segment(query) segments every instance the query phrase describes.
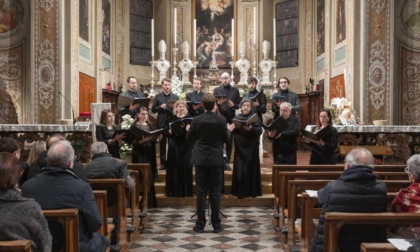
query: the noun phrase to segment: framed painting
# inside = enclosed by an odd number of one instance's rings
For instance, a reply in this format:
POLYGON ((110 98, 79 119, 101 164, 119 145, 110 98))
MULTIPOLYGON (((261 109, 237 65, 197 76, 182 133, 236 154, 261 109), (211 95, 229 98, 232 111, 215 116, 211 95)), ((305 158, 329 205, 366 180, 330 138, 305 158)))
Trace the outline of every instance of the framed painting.
MULTIPOLYGON (((232 33, 232 20, 234 17, 234 0, 195 0, 195 17, 197 25, 196 32, 196 53, 199 68, 209 68, 210 65, 214 58, 219 68, 226 68, 230 67, 229 63, 232 59, 231 51, 234 50, 234 45, 232 45, 232 33)), ((234 32, 237 29, 233 29, 234 32)))
POLYGON ((317 44, 316 53, 317 57, 321 56, 325 51, 325 4, 324 0, 318 0, 317 3, 317 21, 318 19, 316 30, 317 31, 316 38, 316 46, 317 44))
POLYGON ((153 2, 149 0, 130 0, 130 64, 135 65, 140 65, 149 66, 149 63, 152 57, 151 44, 152 39, 151 22, 153 18, 153 2))
POLYGON ((110 0, 102 0, 102 13, 103 17, 102 28, 102 50, 105 54, 110 55, 110 48, 111 26, 110 28, 111 22, 110 23, 111 18, 111 13, 110 8, 111 10, 111 5, 110 0))
POLYGON ((336 44, 340 44, 342 42, 346 39, 346 31, 345 4, 345 0, 336 0, 336 44))
POLYGON ((84 41, 89 42, 89 13, 90 7, 88 1, 89 0, 79 0, 79 37, 84 40, 84 41))

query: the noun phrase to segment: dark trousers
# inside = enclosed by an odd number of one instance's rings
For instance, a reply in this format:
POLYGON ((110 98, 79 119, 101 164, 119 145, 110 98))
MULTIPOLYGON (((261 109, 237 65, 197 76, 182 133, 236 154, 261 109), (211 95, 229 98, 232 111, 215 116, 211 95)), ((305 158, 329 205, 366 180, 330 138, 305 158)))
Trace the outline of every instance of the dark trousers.
POLYGON ((211 222, 214 229, 219 229, 221 221, 219 216, 220 208, 220 201, 223 177, 223 166, 195 166, 195 172, 196 188, 197 200, 196 204, 197 212, 197 216, 196 227, 203 230, 206 223, 205 213, 206 207, 206 200, 207 192, 209 192, 209 197, 211 209, 211 222))
POLYGON ((159 140, 159 145, 160 165, 166 167, 167 162, 166 157, 166 149, 167 139, 165 135, 163 134, 162 133, 162 137, 160 141, 159 140))
POLYGON ((230 162, 232 152, 233 140, 233 135, 230 135, 228 142, 226 144, 226 156, 227 154, 226 164, 229 164, 230 162))

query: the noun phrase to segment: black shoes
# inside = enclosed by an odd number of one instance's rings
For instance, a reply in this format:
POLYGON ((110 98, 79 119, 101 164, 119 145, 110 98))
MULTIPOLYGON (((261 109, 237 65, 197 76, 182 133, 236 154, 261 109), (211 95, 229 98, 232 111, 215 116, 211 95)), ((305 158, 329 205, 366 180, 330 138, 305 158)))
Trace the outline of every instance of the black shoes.
POLYGON ((232 169, 229 164, 226 164, 225 169, 227 171, 231 171, 232 169))
POLYGON ((159 169, 160 170, 166 170, 166 165, 161 165, 159 169))
POLYGON ((214 228, 214 233, 219 233, 223 231, 223 229, 220 225, 219 227, 214 228))
POLYGON ((196 226, 194 226, 193 229, 195 232, 200 233, 204 233, 204 229, 200 228, 199 228, 196 226))

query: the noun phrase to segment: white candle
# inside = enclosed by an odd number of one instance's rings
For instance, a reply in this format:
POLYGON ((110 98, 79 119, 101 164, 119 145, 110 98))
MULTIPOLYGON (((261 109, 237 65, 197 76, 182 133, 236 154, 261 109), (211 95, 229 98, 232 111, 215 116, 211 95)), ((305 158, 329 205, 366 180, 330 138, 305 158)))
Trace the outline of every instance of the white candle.
POLYGON ((174 8, 174 44, 176 48, 177 38, 176 38, 177 36, 177 8, 174 8))
POLYGON ((234 19, 232 19, 231 24, 231 34, 232 32, 231 37, 231 55, 233 61, 234 55, 234 19))
POLYGON ((151 19, 151 51, 152 61, 154 57, 154 19, 151 19))
POLYGON ((276 20, 274 17, 273 22, 273 57, 275 61, 276 59, 276 20))
POLYGON ((256 8, 255 6, 253 9, 253 27, 254 25, 253 40, 255 46, 257 43, 257 39, 256 35, 257 29, 256 11, 257 11, 256 8))
POLYGON ((194 28, 193 35, 193 55, 195 59, 196 56, 196 39, 197 37, 196 32, 197 28, 196 19, 194 19, 194 23, 193 27, 194 25, 193 30, 194 28))

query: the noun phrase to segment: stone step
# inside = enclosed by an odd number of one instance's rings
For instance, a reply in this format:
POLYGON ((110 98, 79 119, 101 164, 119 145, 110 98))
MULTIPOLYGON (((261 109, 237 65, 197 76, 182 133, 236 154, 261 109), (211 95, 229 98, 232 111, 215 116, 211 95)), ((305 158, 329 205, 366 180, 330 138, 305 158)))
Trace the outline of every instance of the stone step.
MULTIPOLYGON (((268 194, 272 193, 272 183, 271 181, 269 182, 263 182, 262 185, 262 193, 264 194, 268 194)), ((165 183, 163 182, 155 182, 155 190, 157 194, 164 194, 165 192, 165 183)), ((226 194, 230 194, 231 192, 232 183, 229 181, 225 181, 224 186, 225 184, 225 192, 226 194)), ((193 192, 195 192, 195 182, 193 182, 193 192)))
MULTIPOLYGON (((231 194, 226 194, 221 196, 221 208, 228 207, 273 207, 274 203, 274 194, 264 194, 261 196, 255 198, 251 198, 239 199, 231 194)), ((176 197, 167 197, 162 194, 157 194, 157 207, 182 207, 187 206, 196 207, 196 197, 188 197, 184 198, 176 197)))

